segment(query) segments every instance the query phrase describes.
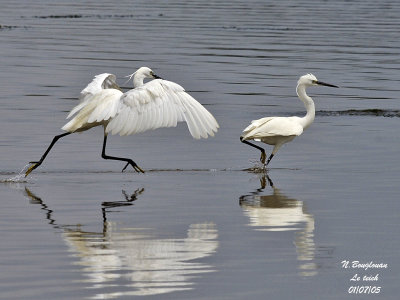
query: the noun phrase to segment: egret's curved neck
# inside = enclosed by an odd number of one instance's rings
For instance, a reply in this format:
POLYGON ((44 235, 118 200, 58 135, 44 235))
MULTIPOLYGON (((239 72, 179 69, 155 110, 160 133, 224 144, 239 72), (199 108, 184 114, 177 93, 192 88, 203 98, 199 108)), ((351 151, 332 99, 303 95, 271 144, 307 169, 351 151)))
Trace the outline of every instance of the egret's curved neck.
POLYGON ((143 85, 143 83, 145 76, 144 76, 141 74, 135 74, 133 78, 133 82, 134 88, 135 88, 139 87, 143 85))
POLYGON ((302 102, 303 102, 307 112, 305 116, 301 119, 302 125, 304 129, 308 128, 314 120, 315 116, 315 106, 313 101, 311 97, 309 97, 306 93, 305 86, 301 84, 300 83, 297 87, 296 91, 298 96, 302 102))

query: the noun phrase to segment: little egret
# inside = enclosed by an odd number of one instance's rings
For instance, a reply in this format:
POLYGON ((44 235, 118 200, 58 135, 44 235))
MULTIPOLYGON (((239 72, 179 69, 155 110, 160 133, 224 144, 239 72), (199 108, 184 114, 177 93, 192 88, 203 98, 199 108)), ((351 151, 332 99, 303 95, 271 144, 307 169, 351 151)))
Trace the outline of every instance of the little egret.
POLYGON ((307 112, 304 117, 299 117, 295 116, 289 117, 267 117, 252 121, 250 125, 244 129, 243 133, 240 138, 240 141, 261 151, 261 156, 260 160, 265 167, 277 152, 282 145, 293 140, 297 136, 301 135, 303 131, 311 125, 315 117, 315 107, 312 98, 307 95, 306 92, 307 87, 320 85, 338 88, 337 86, 319 81, 317 79, 313 74, 307 74, 300 77, 297 86, 296 91, 299 98, 303 102, 307 112), (265 150, 261 147, 249 142, 248 140, 258 141, 275 146, 265 165, 266 155, 265 150))
POLYGON ((106 143, 108 133, 124 135, 129 135, 163 127, 175 127, 178 122, 185 121, 191 134, 195 139, 206 138, 215 134, 219 126, 213 115, 191 96, 178 84, 159 78, 149 67, 141 67, 134 73, 130 75, 130 80, 133 76, 134 89, 123 93, 115 81, 116 75, 105 73, 95 76, 92 82, 80 92, 80 103, 72 109, 67 118, 74 117, 66 124, 62 128, 66 133, 55 136, 47 149, 39 161, 30 162, 30 166, 25 173, 25 177, 42 163, 53 146, 61 138, 75 132, 83 132, 93 127, 102 125, 104 129, 104 137, 101 157, 105 159, 124 161, 126 164, 122 171, 130 164, 136 172, 144 172, 132 159, 126 158, 109 156, 105 154, 106 143), (152 78, 155 79, 143 84, 144 78, 152 78))

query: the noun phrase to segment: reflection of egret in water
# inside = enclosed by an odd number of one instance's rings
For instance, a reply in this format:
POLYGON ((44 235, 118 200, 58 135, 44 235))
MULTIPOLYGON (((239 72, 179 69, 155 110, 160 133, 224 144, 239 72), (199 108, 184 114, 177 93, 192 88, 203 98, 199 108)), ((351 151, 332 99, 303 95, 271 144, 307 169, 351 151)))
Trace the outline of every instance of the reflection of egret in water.
POLYGON ((213 255, 218 246, 218 233, 214 223, 198 223, 189 225, 186 237, 182 238, 163 238, 157 237, 153 230, 140 228, 121 228, 118 223, 107 221, 107 208, 131 205, 145 189, 139 189, 129 196, 123 191, 126 201, 108 202, 103 202, 103 230, 99 232, 88 232, 83 230, 82 226, 58 225, 53 216, 53 211, 38 197, 33 194, 29 189, 25 188, 26 195, 31 199, 31 203, 40 204, 46 213, 46 218, 53 227, 63 229, 62 235, 73 256, 79 258, 76 264, 82 266, 84 274, 87 278, 85 282, 89 283, 96 291, 92 299, 111 299, 123 296, 152 295, 191 289, 194 283, 190 280, 197 274, 215 271, 213 267, 195 260, 213 255))
POLYGON ((248 195, 244 195, 240 197, 240 204, 245 215, 249 217, 250 221, 249 225, 260 231, 287 231, 294 230, 296 231, 294 243, 296 247, 298 261, 301 261, 300 270, 301 276, 312 276, 316 275, 318 266, 314 261, 316 248, 314 241, 314 219, 312 215, 307 213, 303 202, 286 196, 278 189, 273 184, 269 176, 264 174, 261 178, 261 187, 254 192, 248 195), (259 195, 265 189, 267 180, 273 191, 271 195, 259 195))

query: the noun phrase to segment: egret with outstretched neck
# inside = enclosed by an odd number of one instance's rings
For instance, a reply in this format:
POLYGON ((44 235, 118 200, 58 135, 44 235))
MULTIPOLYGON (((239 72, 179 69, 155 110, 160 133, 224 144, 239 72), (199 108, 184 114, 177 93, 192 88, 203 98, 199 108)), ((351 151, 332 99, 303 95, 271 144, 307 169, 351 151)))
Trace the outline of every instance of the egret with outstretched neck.
POLYGON ((25 173, 25 177, 42 164, 44 160, 54 145, 60 138, 76 132, 82 132, 97 126, 104 126, 104 138, 101 156, 105 159, 122 161, 126 162, 123 172, 130 164, 136 172, 145 172, 130 158, 110 156, 105 153, 108 134, 131 135, 163 127, 176 127, 178 122, 186 122, 191 135, 196 139, 211 137, 218 130, 219 126, 213 115, 191 96, 179 85, 173 82, 161 79, 149 67, 142 67, 129 76, 133 79, 134 88, 124 94, 116 83, 116 76, 108 73, 99 74, 80 93, 80 103, 72 109, 67 118, 74 117, 61 128, 65 133, 55 136, 47 149, 39 161, 30 162, 30 166, 25 173), (144 84, 144 78, 154 79, 144 84))
POLYGON ((295 116, 289 117, 267 117, 256 120, 253 120, 249 126, 245 128, 240 138, 240 141, 261 151, 260 161, 266 167, 282 145, 291 141, 297 136, 301 135, 312 123, 315 117, 315 107, 314 102, 311 97, 306 94, 306 88, 312 86, 325 86, 338 88, 338 86, 319 81, 313 74, 305 74, 299 78, 296 90, 299 99, 303 102, 307 112, 304 117, 299 117, 295 116), (274 146, 271 153, 265 165, 266 155, 265 149, 248 141, 251 140, 262 142, 274 146))

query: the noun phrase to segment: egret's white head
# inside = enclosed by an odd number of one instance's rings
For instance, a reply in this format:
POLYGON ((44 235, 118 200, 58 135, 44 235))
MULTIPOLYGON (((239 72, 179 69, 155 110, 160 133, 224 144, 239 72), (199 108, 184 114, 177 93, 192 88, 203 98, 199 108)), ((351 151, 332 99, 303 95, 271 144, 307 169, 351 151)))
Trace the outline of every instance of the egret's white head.
POLYGON ((141 67, 135 72, 125 77, 129 77, 128 82, 133 76, 134 87, 139 87, 137 86, 143 85, 143 80, 146 78, 161 79, 161 77, 157 76, 150 68, 146 67, 141 67))
POLYGON ((300 77, 300 78, 298 81, 298 86, 302 85, 307 87, 310 86, 315 86, 320 85, 332 87, 338 88, 338 86, 337 86, 319 81, 313 74, 309 73, 300 77))
POLYGON ((300 77, 298 81, 298 85, 312 86, 315 85, 318 80, 313 74, 309 73, 309 74, 304 75, 300 77))
POLYGON ((155 74, 150 68, 146 67, 142 67, 138 69, 134 74, 138 76, 141 76, 145 78, 156 78, 154 79, 161 78, 155 74))

